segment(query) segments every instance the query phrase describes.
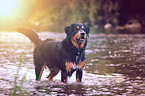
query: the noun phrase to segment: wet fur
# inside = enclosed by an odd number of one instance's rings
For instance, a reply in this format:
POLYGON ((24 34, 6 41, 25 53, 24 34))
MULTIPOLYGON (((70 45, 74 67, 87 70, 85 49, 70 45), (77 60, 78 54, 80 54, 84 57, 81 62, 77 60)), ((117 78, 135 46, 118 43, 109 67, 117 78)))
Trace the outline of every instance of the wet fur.
POLYGON ((75 70, 76 72, 76 78, 77 82, 81 82, 82 78, 82 70, 85 63, 85 48, 87 44, 87 38, 89 35, 89 27, 88 27, 81 23, 75 23, 77 24, 72 24, 69 26, 65 27, 65 31, 67 35, 65 39, 64 40, 60 42, 55 40, 49 39, 42 41, 37 34, 36 31, 29 28, 18 28, 17 31, 27 36, 35 45, 36 46, 34 50, 34 60, 35 68, 36 80, 40 80, 41 78, 41 76, 46 65, 49 68, 50 72, 50 73, 48 76, 48 77, 51 81, 55 75, 56 76, 58 73, 60 69, 61 71, 61 80, 62 82, 66 82, 67 81, 67 77, 72 75, 75 70), (81 32, 84 32, 83 36, 81 36, 81 32), (83 37, 83 41, 82 39, 83 37))

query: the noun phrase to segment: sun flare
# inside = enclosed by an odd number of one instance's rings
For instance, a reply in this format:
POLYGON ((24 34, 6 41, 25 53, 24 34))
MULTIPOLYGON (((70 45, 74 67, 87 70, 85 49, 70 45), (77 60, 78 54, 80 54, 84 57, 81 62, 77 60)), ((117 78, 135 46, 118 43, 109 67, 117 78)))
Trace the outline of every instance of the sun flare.
POLYGON ((17 0, 0 0, 0 15, 4 15, 3 16, 11 14, 15 9, 16 8, 17 0))

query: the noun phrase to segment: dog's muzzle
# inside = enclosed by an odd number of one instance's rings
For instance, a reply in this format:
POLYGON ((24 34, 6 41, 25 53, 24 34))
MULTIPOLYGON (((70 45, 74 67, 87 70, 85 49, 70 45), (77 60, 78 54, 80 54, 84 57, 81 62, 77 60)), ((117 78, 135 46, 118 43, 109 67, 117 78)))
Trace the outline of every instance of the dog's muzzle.
POLYGON ((80 38, 78 39, 77 40, 78 43, 83 43, 86 38, 86 33, 82 30, 80 30, 80 38))

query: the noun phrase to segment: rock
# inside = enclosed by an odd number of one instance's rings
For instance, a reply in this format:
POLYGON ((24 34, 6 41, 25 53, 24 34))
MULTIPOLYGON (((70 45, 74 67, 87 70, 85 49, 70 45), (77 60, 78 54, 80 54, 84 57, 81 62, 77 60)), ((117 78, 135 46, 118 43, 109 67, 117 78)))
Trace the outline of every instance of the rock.
POLYGON ((142 27, 138 20, 134 19, 130 20, 126 23, 124 27, 125 29, 136 28, 141 28, 142 27))
POLYGON ((108 29, 112 27, 113 26, 109 23, 108 23, 104 25, 104 29, 108 29))

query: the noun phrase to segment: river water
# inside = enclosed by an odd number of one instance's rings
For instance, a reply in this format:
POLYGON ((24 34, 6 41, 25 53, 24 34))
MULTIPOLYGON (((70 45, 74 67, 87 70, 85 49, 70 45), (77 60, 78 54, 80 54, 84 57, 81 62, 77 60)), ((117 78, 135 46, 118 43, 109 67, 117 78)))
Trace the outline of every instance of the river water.
MULTIPOLYGON (((50 81, 46 78, 50 71, 46 68, 43 73, 41 81, 35 81, 35 74, 33 62, 33 52, 34 46, 27 37, 19 33, 13 32, 0 32, 0 96, 18 95, 47 96, 54 96, 58 95, 67 96, 69 95, 72 96, 101 95, 109 96, 114 95, 120 96, 124 95, 139 96, 145 96, 145 34, 91 34, 88 40, 88 44, 86 50, 86 63, 85 67, 83 71, 83 76, 82 83, 75 83, 75 72, 69 80, 67 84, 60 83, 60 73, 55 77, 53 81, 50 81)), ((65 38, 65 34, 61 33, 41 32, 39 34, 40 38, 44 40, 47 38, 51 38, 61 40, 65 38)))

